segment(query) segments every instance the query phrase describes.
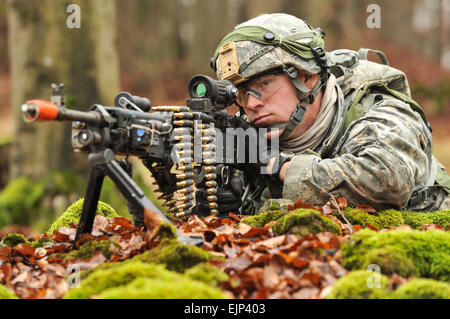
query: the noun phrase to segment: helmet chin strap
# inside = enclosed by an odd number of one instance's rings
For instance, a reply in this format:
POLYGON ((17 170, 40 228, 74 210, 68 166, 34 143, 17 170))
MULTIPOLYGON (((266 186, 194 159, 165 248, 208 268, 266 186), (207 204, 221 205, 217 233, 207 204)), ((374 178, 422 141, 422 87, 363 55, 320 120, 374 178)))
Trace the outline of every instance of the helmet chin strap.
POLYGON ((283 67, 283 71, 290 79, 297 90, 297 95, 299 99, 299 103, 297 105, 279 138, 281 140, 289 136, 296 127, 300 124, 307 109, 308 105, 312 104, 322 88, 326 82, 326 78, 322 74, 319 79, 315 85, 312 89, 307 88, 298 78, 298 73, 297 69, 293 66, 287 67, 283 67))

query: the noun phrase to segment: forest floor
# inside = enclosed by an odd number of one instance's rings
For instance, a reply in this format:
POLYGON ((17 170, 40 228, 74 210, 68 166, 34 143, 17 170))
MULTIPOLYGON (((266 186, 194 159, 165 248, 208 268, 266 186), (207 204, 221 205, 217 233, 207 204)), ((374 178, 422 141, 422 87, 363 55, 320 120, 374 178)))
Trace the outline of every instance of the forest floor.
MULTIPOLYGON (((74 222, 50 233, 39 234, 27 239, 12 235, 5 237, 0 248, 0 282, 20 298, 28 299, 89 298, 178 298, 299 299, 346 298, 408 298, 407 294, 398 297, 399 286, 417 283, 425 284, 432 292, 428 295, 416 287, 412 289, 416 298, 450 298, 450 286, 447 282, 449 270, 444 260, 448 243, 448 233, 441 225, 416 223, 417 231, 400 221, 394 226, 382 229, 370 223, 365 225, 351 224, 335 217, 346 212, 347 203, 344 198, 338 198, 335 204, 327 203, 321 207, 304 204, 300 200, 281 211, 267 211, 264 221, 231 214, 223 218, 212 216, 201 218, 194 215, 186 221, 176 223, 177 228, 187 236, 201 237, 204 241, 200 248, 173 241, 174 232, 167 225, 155 223, 153 216, 145 214, 146 229, 136 226, 127 218, 96 216, 91 234, 85 234, 73 245, 77 226, 74 222), (354 261, 377 248, 363 245, 378 243, 382 249, 393 247, 392 252, 376 250, 380 255, 372 255, 383 270, 379 289, 364 288, 371 273, 365 265, 353 266, 354 261), (348 276, 365 276, 359 286, 346 288, 339 279, 348 276), (294 215, 306 217, 303 222, 291 225, 285 231, 278 228, 294 215), (175 289, 178 280, 183 283, 183 289, 175 289), (418 274, 419 262, 427 261, 418 274), (311 232, 320 223, 325 228, 311 232), (306 229, 302 226, 310 228, 308 233, 298 234, 306 229), (399 249, 404 249, 405 255, 398 255, 399 249), (420 281, 422 276, 429 279, 420 281)), ((400 218, 401 212, 378 212, 365 205, 358 214, 392 218, 395 214, 400 218)), ((448 231, 449 221, 446 214, 444 225, 448 231)))

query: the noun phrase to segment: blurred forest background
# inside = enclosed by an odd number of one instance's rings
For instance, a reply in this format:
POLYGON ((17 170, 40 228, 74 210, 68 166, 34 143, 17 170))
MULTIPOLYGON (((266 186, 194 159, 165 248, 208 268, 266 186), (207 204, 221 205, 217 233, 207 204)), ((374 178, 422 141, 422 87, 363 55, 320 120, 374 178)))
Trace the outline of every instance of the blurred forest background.
MULTIPOLYGON (((59 214, 73 201, 83 195, 88 169, 85 154, 73 154, 70 142, 70 123, 25 124, 18 111, 22 103, 31 98, 50 99, 50 83, 64 83, 69 107, 86 110, 94 103, 113 105, 114 96, 121 90, 150 98, 153 105, 183 105, 187 96, 186 86, 190 77, 200 73, 215 76, 209 66, 211 57, 218 43, 237 24, 262 13, 283 12, 295 15, 324 30, 327 50, 342 48, 357 49, 365 47, 383 51, 389 59, 390 65, 404 71, 408 77, 413 96, 425 110, 433 129, 435 155, 446 167, 450 167, 450 0, 304 0, 32 0, 0 0, 0 229, 5 233, 12 230, 11 225, 32 225, 33 231, 43 231, 55 214, 59 214), (73 8, 70 4, 77 4, 80 9, 80 28, 73 28, 73 8), (380 9, 380 25, 375 28, 368 24, 376 13, 371 3, 380 9)), ((109 183, 102 192, 102 199, 123 210, 123 204, 109 183)), ((148 173, 138 171, 138 179, 143 187, 148 184, 148 173)))

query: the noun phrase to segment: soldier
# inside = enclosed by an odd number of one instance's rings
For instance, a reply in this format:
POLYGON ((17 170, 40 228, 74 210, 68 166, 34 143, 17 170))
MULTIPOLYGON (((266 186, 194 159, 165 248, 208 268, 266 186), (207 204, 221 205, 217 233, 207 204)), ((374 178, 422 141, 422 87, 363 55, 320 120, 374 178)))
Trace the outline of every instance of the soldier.
MULTIPOLYGON (((273 183, 257 196, 249 196, 254 204, 243 213, 255 213, 267 198, 281 197, 294 201, 298 199, 314 205, 322 205, 331 197, 345 197, 351 206, 366 204, 378 209, 392 208, 419 211, 450 209, 450 178, 432 154, 431 130, 420 107, 410 97, 409 87, 404 73, 387 65, 387 60, 381 52, 375 51, 382 60, 383 64, 366 61, 368 49, 362 49, 358 52, 349 50, 325 51, 323 31, 311 27, 302 20, 288 14, 264 14, 239 25, 221 41, 211 61, 219 79, 230 80, 239 88, 237 103, 243 116, 255 127, 278 128, 278 133, 269 133, 267 139, 279 138, 280 155, 269 162, 267 169, 272 176, 273 183)), ((228 193, 226 197, 218 195, 220 211, 234 209, 240 205, 240 194, 235 194, 235 198, 228 193), (226 202, 221 203, 220 198, 227 198, 226 202)))

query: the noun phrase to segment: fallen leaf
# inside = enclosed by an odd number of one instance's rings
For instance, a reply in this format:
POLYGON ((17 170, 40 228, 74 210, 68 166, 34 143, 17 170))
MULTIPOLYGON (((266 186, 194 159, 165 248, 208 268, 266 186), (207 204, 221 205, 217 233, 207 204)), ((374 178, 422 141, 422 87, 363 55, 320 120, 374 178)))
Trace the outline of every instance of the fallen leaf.
POLYGON ((360 205, 355 208, 355 209, 360 210, 362 210, 367 213, 376 213, 377 211, 372 207, 368 205, 360 205))
POLYGON ((158 229, 160 225, 164 222, 164 219, 156 212, 149 209, 144 209, 144 223, 147 228, 149 232, 148 239, 147 237, 148 242, 150 242, 154 239, 157 234, 158 229))
POLYGON ((234 221, 239 222, 240 222, 240 218, 234 214, 233 213, 229 213, 229 215, 234 221))
POLYGON ((13 253, 18 253, 24 256, 33 256, 34 252, 35 252, 35 248, 29 245, 24 243, 21 243, 17 245, 12 249, 13 253))
POLYGON ((279 283, 280 279, 278 274, 277 269, 273 264, 269 264, 268 266, 264 267, 263 272, 263 276, 264 280, 263 283, 264 287, 268 288, 272 288, 276 287, 279 283))
POLYGON ((346 199, 343 197, 339 197, 337 200, 338 206, 341 210, 342 209, 346 208, 348 204, 346 199))
POLYGON ((239 229, 238 229, 240 234, 243 235, 251 230, 252 226, 249 225, 245 223, 243 223, 239 225, 239 229))
POLYGON ((315 287, 306 287, 299 290, 292 295, 293 298, 298 299, 317 299, 319 296, 319 289, 315 287))
POLYGON ((444 231, 443 227, 439 226, 441 225, 433 224, 424 224, 420 226, 419 225, 418 230, 440 230, 444 231))
POLYGON ((29 277, 31 276, 30 272, 29 271, 26 271, 22 272, 12 280, 11 279, 11 284, 15 285, 21 283, 27 282, 29 277))

